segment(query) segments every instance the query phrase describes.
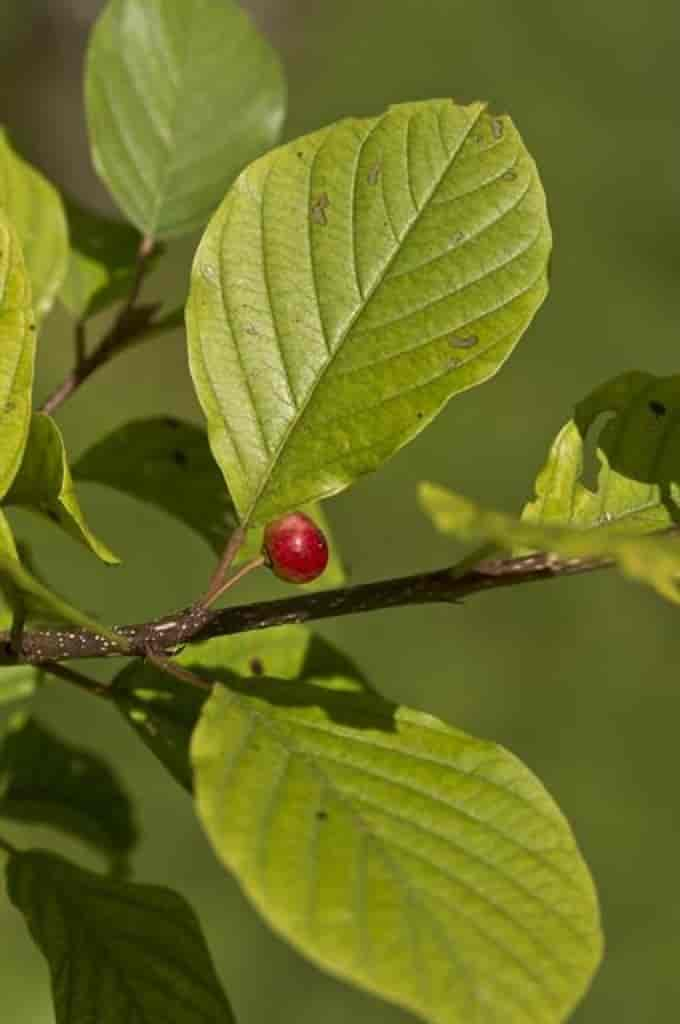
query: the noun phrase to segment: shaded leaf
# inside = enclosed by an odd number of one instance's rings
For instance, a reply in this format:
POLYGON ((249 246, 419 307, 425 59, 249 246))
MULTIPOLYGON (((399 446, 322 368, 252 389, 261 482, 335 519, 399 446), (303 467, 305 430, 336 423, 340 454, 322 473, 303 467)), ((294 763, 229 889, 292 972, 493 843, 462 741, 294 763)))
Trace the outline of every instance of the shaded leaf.
POLYGON ((18 239, 4 212, 0 208, 0 498, 4 497, 12 483, 20 465, 29 430, 35 351, 36 324, 31 307, 30 283, 18 239))
POLYGON ((9 898, 25 918, 32 937, 48 962, 57 1024, 80 1024, 85 1021, 107 1024, 227 1024, 235 1020, 218 980, 196 916, 182 897, 166 888, 113 881, 76 867, 54 854, 36 850, 11 856, 6 870, 9 898))
POLYGON ((240 168, 277 141, 284 115, 285 89, 278 57, 234 0, 109 0, 93 31, 87 59, 86 82, 87 114, 95 167, 130 220, 147 236, 164 237, 189 232, 203 226, 240 168))
MULTIPOLYGON (((285 679, 313 679, 319 687, 367 690, 367 685, 357 667, 343 654, 318 635, 310 633, 302 626, 285 626, 259 633, 246 633, 230 637, 219 637, 188 647, 175 659, 177 663, 208 680, 225 679, 234 684, 238 678, 249 680, 263 676, 285 679)), ((205 694, 176 680, 147 663, 136 661, 124 669, 115 679, 113 693, 118 710, 184 789, 192 790, 192 776, 189 761, 189 742, 205 700, 205 694)))
POLYGON ((69 744, 33 719, 24 720, 22 716, 9 728, 0 757, 0 817, 35 825, 52 826, 92 845, 112 859, 114 867, 122 868, 137 839, 130 800, 117 777, 102 759, 86 750, 69 744))
POLYGON ((438 530, 466 541, 490 541, 509 552, 519 548, 545 551, 565 559, 611 559, 626 576, 653 587, 658 593, 674 603, 680 603, 680 536, 625 533, 615 526, 605 526, 597 528, 562 527, 519 519, 485 508, 435 484, 421 483, 419 490, 421 504, 438 530))
POLYGON ((443 100, 395 106, 379 118, 344 121, 277 149, 243 172, 211 221, 195 257, 187 316, 191 372, 208 424, 211 445, 243 523, 262 523, 303 503, 339 492, 362 474, 375 469, 426 426, 452 396, 489 378, 508 357, 545 296, 550 234, 542 188, 534 165, 510 119, 488 117, 481 103, 465 107, 443 100))
POLYGON ((77 498, 68 464, 63 438, 57 425, 51 417, 42 413, 35 413, 32 417, 28 439, 21 467, 5 500, 6 504, 23 506, 40 513, 57 524, 76 540, 87 546, 103 561, 110 564, 116 564, 120 561, 90 530, 85 520, 77 498))
POLYGON ((116 644, 120 644, 120 638, 108 627, 75 607, 44 584, 20 561, 13 535, 4 513, 0 509, 0 596, 4 599, 0 603, 0 625, 8 625, 15 615, 21 620, 68 622, 95 631, 116 644))
POLYGON ((34 311, 39 320, 51 309, 66 272, 68 255, 68 231, 63 206, 59 194, 43 176, 14 152, 4 131, 0 128, 0 208, 4 209, 19 238, 31 284, 34 311))
POLYGON ((552 445, 546 464, 537 478, 535 499, 526 505, 522 517, 526 521, 586 527, 603 525, 629 533, 663 529, 680 521, 680 422, 676 416, 680 405, 680 376, 660 377, 640 372, 630 372, 617 377, 606 383, 577 405, 574 419, 565 424, 552 445), (590 432, 597 434, 596 458, 598 469, 594 487, 588 486, 585 479, 586 447, 590 432), (604 414, 611 414, 599 431, 597 425, 604 414))
POLYGON ((300 682, 252 680, 248 689, 218 686, 205 705, 192 744, 197 813, 219 857, 271 925, 319 965, 438 1024, 468 1024, 472 1021, 541 1024, 563 1021, 586 989, 601 955, 599 916, 592 882, 566 821, 536 778, 506 750, 448 727, 428 715, 396 707, 372 695, 331 693, 300 682))
MULTIPOLYGON (((72 468, 76 479, 98 482, 116 489, 162 509, 203 537, 217 555, 221 554, 227 539, 239 523, 222 476, 212 456, 205 432, 191 424, 169 417, 132 421, 117 429, 86 451, 72 468)), ((304 589, 313 589, 339 585, 345 578, 339 554, 321 506, 314 505, 304 509, 320 526, 330 543, 329 565, 323 576, 304 589)), ((262 547, 262 528, 250 531, 238 561, 253 557, 262 547)))
MULTIPOLYGON (((35 693, 39 677, 39 670, 30 665, 0 666, 0 710, 16 702, 22 702, 29 701, 35 693)), ((11 612, 2 607, 0 622, 0 628, 6 628, 11 620, 11 612), (8 623, 6 614, 9 619, 8 623)))
MULTIPOLYGON (((66 205, 71 246, 66 277, 60 291, 60 299, 75 319, 83 320, 93 316, 127 296, 132 288, 136 274, 141 235, 130 225, 114 221, 80 206, 71 200, 66 205)), ((161 247, 156 247, 147 261, 147 271, 161 254, 161 247)))

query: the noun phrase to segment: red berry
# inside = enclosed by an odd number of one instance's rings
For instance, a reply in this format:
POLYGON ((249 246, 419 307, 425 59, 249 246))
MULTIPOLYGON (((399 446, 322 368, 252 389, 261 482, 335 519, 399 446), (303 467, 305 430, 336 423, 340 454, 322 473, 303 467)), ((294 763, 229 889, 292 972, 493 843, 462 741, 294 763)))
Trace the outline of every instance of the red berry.
POLYGON ((278 577, 288 582, 300 584, 310 582, 322 574, 328 563, 328 546, 325 536, 313 520, 303 513, 295 512, 270 522, 265 529, 263 550, 269 566, 278 577))

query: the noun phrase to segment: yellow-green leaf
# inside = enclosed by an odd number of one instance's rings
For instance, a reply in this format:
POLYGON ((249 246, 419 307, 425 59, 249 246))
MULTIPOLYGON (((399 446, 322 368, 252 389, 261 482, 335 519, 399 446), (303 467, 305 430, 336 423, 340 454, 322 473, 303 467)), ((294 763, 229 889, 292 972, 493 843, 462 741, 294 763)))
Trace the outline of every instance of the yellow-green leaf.
MULTIPOLYGON (((334 688, 368 690, 368 685, 350 659, 319 636, 297 624, 265 631, 216 638, 186 647, 173 661, 205 679, 252 680, 264 675, 279 679, 304 678, 328 689, 334 688)), ((205 693, 180 682, 150 664, 137 660, 120 672, 114 681, 111 693, 118 709, 128 723, 183 787, 190 791, 192 787, 192 775, 189 760, 190 739, 205 700, 205 693)))
POLYGON ((623 374, 605 383, 577 405, 574 418, 564 426, 553 443, 546 463, 535 483, 536 497, 526 505, 522 517, 526 521, 585 527, 604 525, 626 532, 644 532, 674 526, 680 514, 680 422, 676 413, 680 406, 680 376, 660 377, 638 371, 623 374), (591 433, 597 433, 596 454, 598 473, 593 488, 584 481, 586 444, 591 433), (601 429, 596 428, 602 414, 610 414, 601 429))
POLYGON ((11 146, 4 131, 0 129, 0 209, 4 209, 19 237, 31 283, 34 310, 39 320, 50 310, 66 273, 68 254, 68 231, 62 201, 57 191, 38 171, 17 155, 11 146))
POLYGON ((491 377, 509 356, 546 295, 550 233, 544 195, 535 166, 510 118, 489 116, 481 103, 461 107, 448 99, 399 105, 377 118, 344 121, 285 145, 255 162, 239 177, 210 223, 195 257, 187 316, 190 362, 194 383, 208 423, 211 445, 243 524, 258 523, 343 489, 362 474, 375 469, 428 424, 452 396, 491 377))
POLYGON ((592 882, 565 819, 536 778, 514 756, 496 744, 471 737, 425 714, 394 706, 371 694, 323 689, 305 681, 254 679, 246 686, 217 686, 205 705, 191 745, 198 815, 221 862, 236 876, 249 898, 273 927, 320 966, 416 1013, 433 1024, 556 1024, 565 1020, 587 987, 599 961, 602 945, 597 902, 592 882))
POLYGON ((24 506, 41 514, 57 524, 74 539, 90 548, 101 560, 109 564, 118 564, 119 560, 102 541, 93 534, 85 520, 73 485, 62 435, 55 421, 48 415, 36 412, 32 417, 28 440, 21 467, 5 500, 6 505, 24 506))
POLYGON ((419 490, 421 504, 438 530, 465 541, 488 541, 508 551, 520 548, 545 551, 566 559, 599 559, 612 560, 624 575, 653 587, 658 593, 674 603, 680 603, 680 535, 651 535, 638 532, 626 533, 614 525, 595 528, 564 527, 518 519, 484 507, 433 483, 421 483, 419 490))
POLYGON ((36 324, 31 305, 30 283, 17 234, 4 212, 0 207, 0 499, 7 493, 19 468, 27 439, 31 414, 31 400, 35 354, 36 324))

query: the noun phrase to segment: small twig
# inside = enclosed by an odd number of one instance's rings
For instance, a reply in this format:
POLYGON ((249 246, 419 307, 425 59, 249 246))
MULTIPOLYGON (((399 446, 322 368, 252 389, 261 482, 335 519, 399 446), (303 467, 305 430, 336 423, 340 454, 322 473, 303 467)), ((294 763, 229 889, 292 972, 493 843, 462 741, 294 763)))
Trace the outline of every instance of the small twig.
POLYGON ((83 690, 94 696, 110 699, 112 695, 111 688, 105 684, 103 684, 70 667, 54 662, 45 662, 42 666, 46 672, 83 690))
POLYGON ((81 367, 86 358, 86 325, 84 320, 80 319, 75 323, 74 334, 74 339, 75 361, 76 368, 81 367))
POLYGON ((179 666, 166 657, 152 651, 148 646, 145 655, 146 659, 161 671, 174 677, 179 680, 203 691, 211 692, 214 684, 206 681, 190 671, 179 666))
POLYGON ((245 539, 245 530, 239 526, 232 533, 227 543, 219 563, 209 582, 205 595, 201 598, 200 603, 207 607, 214 602, 216 596, 223 584, 226 576, 245 539))
MULTIPOLYGON (((123 656, 146 657, 150 646, 155 655, 174 650, 185 643, 294 623, 299 623, 402 606, 435 603, 455 604, 476 593, 610 568, 614 563, 608 559, 559 559, 547 551, 516 558, 492 559, 480 563, 458 577, 454 567, 421 574, 276 600, 231 607, 214 612, 198 603, 174 615, 143 623, 113 627, 121 639, 121 648, 117 651, 108 638, 84 629, 27 631, 23 634, 20 660, 34 664, 80 658, 123 656)), ((0 652, 10 638, 6 631, 0 633, 0 652)), ((3 660, 5 664, 15 663, 16 659, 8 652, 3 660)))
POLYGON ((126 300, 109 330, 104 336, 99 344, 89 356, 84 352, 84 327, 81 334, 76 325, 76 365, 61 384, 47 399, 40 408, 42 412, 51 414, 58 408, 101 366, 116 354, 145 333, 149 324, 135 320, 135 306, 154 246, 153 238, 145 236, 139 245, 135 275, 126 300))
POLYGON ((149 236, 145 236, 141 239, 138 251, 136 269, 132 284, 127 301, 124 307, 122 316, 125 317, 136 303, 147 267, 149 259, 152 255, 155 243, 153 238, 149 236))

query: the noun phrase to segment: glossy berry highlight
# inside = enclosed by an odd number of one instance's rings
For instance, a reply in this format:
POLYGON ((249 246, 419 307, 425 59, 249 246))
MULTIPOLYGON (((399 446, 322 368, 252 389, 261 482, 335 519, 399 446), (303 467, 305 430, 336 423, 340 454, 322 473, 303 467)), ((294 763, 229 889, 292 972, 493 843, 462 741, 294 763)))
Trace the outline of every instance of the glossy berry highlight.
POLYGON ((303 513, 295 512, 270 522, 265 529, 263 551, 268 565, 279 578, 285 581, 298 584, 308 583, 319 577, 324 571, 327 565, 329 555, 327 542, 323 533, 312 519, 303 513))

